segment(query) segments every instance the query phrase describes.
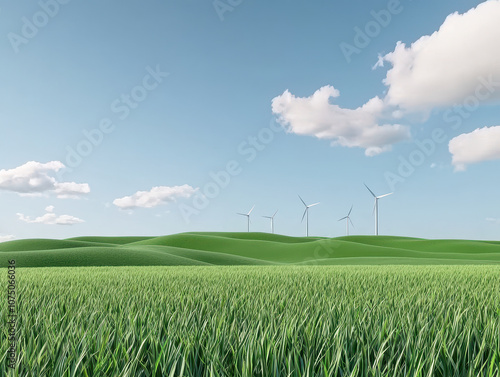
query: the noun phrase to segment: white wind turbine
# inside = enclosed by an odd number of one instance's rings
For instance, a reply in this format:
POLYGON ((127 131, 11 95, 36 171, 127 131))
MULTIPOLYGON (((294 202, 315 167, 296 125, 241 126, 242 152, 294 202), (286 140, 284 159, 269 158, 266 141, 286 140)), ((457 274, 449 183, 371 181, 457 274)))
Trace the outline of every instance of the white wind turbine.
POLYGON ((374 209, 375 217, 375 234, 378 235, 379 224, 378 223, 378 200, 382 198, 390 195, 394 193, 390 193, 379 196, 376 196, 370 188, 365 184, 365 186, 375 199, 374 209))
POLYGON ((309 209, 309 208, 317 205, 321 203, 318 203, 320 202, 309 205, 306 204, 299 194, 299 198, 304 205, 305 206, 305 210, 304 213, 302 217, 302 221, 303 221, 305 216, 306 218, 306 237, 310 236, 309 235, 308 217, 309 209))
POLYGON ((249 233, 250 229, 250 215, 253 210, 255 206, 256 205, 254 205, 251 210, 247 213, 246 214, 244 213, 236 213, 239 215, 246 216, 247 218, 247 230, 249 233))
POLYGON ((262 217, 267 218, 271 220, 271 228, 273 235, 274 233, 274 218, 278 211, 278 210, 271 216, 264 216, 262 217))
POLYGON ((353 207, 352 205, 351 207, 347 215, 347 216, 344 217, 338 220, 338 221, 342 221, 342 220, 346 219, 346 235, 349 236, 349 221, 353 227, 355 227, 354 226, 350 218, 350 215, 352 211, 353 207))

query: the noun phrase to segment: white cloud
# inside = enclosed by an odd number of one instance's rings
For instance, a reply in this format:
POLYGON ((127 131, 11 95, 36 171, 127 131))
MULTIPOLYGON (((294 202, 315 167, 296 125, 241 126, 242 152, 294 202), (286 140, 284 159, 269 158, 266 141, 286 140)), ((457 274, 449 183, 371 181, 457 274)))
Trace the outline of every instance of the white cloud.
POLYGON ((485 219, 487 220, 485 221, 490 222, 496 224, 500 224, 500 220, 499 218, 495 218, 489 217, 485 219))
POLYGON ((340 96, 339 91, 332 86, 324 86, 315 92, 312 96, 303 98, 294 96, 287 89, 282 95, 275 97, 272 101, 272 112, 278 116, 278 121, 284 126, 288 126, 288 131, 300 135, 314 136, 321 139, 328 139, 333 140, 333 145, 365 148, 365 155, 372 156, 390 150, 394 143, 410 138, 409 128, 398 124, 378 124, 378 119, 382 118, 385 108, 383 101, 377 97, 372 98, 364 105, 355 109, 346 109, 331 103, 331 99, 340 96))
POLYGON ((448 16, 437 32, 422 37, 408 47, 399 41, 394 51, 380 59, 375 66, 380 68, 385 60, 393 66, 388 72, 384 82, 389 87, 386 99, 389 105, 399 106, 407 110, 429 110, 435 107, 446 106, 464 102, 470 96, 485 101, 500 97, 500 50, 498 46, 500 39, 500 0, 489 0, 463 14, 455 13, 448 16))
POLYGON ((175 201, 179 198, 190 198, 197 190, 197 189, 185 184, 185 185, 172 187, 164 186, 153 187, 150 191, 139 191, 130 196, 126 196, 122 198, 118 198, 113 201, 114 205, 122 209, 132 209, 140 207, 145 208, 151 208, 171 202, 175 201))
POLYGON ((9 241, 15 239, 15 236, 11 235, 0 235, 0 243, 3 242, 9 241))
POLYGON ((51 172, 56 172, 65 166, 60 161, 53 161, 46 163, 41 163, 33 161, 30 161, 16 168, 7 170, 5 169, 0 170, 0 188, 4 190, 13 191, 19 193, 40 193, 54 189, 55 179, 48 174, 51 172))
POLYGON ((4 169, 0 170, 0 189, 2 190, 15 192, 22 196, 40 196, 47 193, 53 193, 59 198, 77 198, 90 192, 89 185, 85 183, 81 184, 73 182, 57 182, 53 174, 64 168, 64 164, 59 161, 54 161, 43 163, 34 161, 30 161, 20 166, 12 169, 4 169))
POLYGON ((52 205, 45 208, 46 213, 42 216, 31 219, 31 217, 17 212, 18 219, 27 223, 36 223, 50 225, 72 225, 85 222, 83 220, 78 218, 70 215, 56 215, 54 212, 53 214, 54 208, 52 205))
POLYGON ((73 182, 63 182, 61 183, 55 183, 55 188, 54 192, 55 192, 58 198, 78 198, 81 196, 90 192, 90 186, 86 183, 81 184, 73 182))
POLYGON ((449 145, 449 150, 452 155, 452 163, 457 171, 462 171, 466 169, 466 165, 483 161, 500 159, 500 126, 494 126, 492 127, 486 127, 474 130, 470 133, 464 133, 450 140, 449 145))
POLYGON ((383 82, 388 88, 384 98, 374 97, 364 105, 355 109, 346 109, 332 103, 332 99, 339 96, 339 91, 331 86, 322 87, 309 97, 295 97, 288 90, 272 100, 272 110, 282 125, 288 126, 288 131, 296 134, 314 136, 321 139, 331 139, 334 145, 365 148, 365 155, 372 156, 391 149, 394 143, 410 138, 409 128, 398 124, 398 120, 410 114, 426 117, 433 108, 461 104, 475 108, 482 103, 493 102, 500 99, 500 51, 497 47, 500 40, 500 0, 489 0, 462 14, 456 12, 448 16, 437 31, 430 35, 423 36, 410 45, 398 42, 393 52, 379 57, 373 68, 384 67, 386 61, 391 66, 383 82))

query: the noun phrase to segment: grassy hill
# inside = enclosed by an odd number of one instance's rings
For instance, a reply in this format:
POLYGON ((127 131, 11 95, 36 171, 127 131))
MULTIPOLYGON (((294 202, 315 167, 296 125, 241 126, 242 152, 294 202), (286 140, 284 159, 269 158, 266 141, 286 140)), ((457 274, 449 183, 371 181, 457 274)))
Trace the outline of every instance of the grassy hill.
POLYGON ((81 237, 63 240, 35 239, 9 241, 0 244, 0 267, 6 267, 8 259, 15 259, 18 267, 87 266, 205 265, 267 265, 288 264, 305 265, 368 264, 500 264, 500 242, 491 241, 443 240, 430 240, 414 238, 382 236, 354 236, 334 238, 308 237, 292 237, 262 233, 222 233, 195 232, 156 237, 81 237))

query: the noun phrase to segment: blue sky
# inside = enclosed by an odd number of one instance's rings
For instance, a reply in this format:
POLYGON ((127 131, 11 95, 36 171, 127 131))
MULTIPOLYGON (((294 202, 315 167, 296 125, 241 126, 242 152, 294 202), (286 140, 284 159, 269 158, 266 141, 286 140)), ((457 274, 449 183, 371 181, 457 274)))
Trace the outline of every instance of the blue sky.
POLYGON ((435 238, 499 239, 500 209, 498 202, 500 143, 498 111, 499 90, 484 88, 481 98, 474 94, 484 80, 496 83, 500 78, 499 27, 487 17, 498 16, 500 1, 454 1, 274 1, 67 1, 46 0, 39 3, 3 2, 0 6, 0 60, 0 123, 2 132, 0 170, 0 239, 44 237, 61 238, 83 235, 155 235, 191 231, 245 231, 246 219, 235 214, 254 208, 251 231, 270 231, 269 221, 261 217, 278 211, 275 226, 279 234, 304 235, 300 195, 308 202, 322 202, 310 211, 310 235, 344 236, 345 222, 337 222, 351 208, 355 234, 373 234, 373 199, 363 183, 378 194, 395 193, 380 200, 380 230, 381 234, 435 238), (212 178, 226 176, 229 163, 232 176, 227 185, 212 178), (417 145, 425 140, 428 148, 424 154, 417 145), (372 35, 360 41, 359 30, 372 35))

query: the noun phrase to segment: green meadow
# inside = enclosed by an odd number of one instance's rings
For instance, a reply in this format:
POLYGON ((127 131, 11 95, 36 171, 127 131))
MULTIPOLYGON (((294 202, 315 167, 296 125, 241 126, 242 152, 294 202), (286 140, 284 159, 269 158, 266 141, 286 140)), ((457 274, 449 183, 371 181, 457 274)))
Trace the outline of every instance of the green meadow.
MULTIPOLYGON (((17 270, 19 358, 16 372, 10 375, 67 377, 76 376, 405 376, 500 376, 500 266, 221 266, 135 267, 26 268, 17 270)), ((1 342, 0 375, 8 375, 5 358, 8 345, 4 335, 1 342)), ((1 316, 6 316, 3 299, 1 316)))
POLYGON ((62 240, 32 239, 6 242, 0 244, 0 266, 5 267, 8 259, 15 259, 19 267, 96 266, 145 266, 162 265, 166 266, 223 265, 292 265, 305 264, 309 265, 398 264, 500 264, 500 242, 455 240, 430 240, 413 238, 380 236, 354 236, 334 238, 308 238, 292 237, 262 233, 184 233, 158 237, 84 237, 62 240))
MULTIPOLYGON (((15 371, 7 368, 7 327, 0 344, 0 375, 69 377, 78 376, 238 376, 330 376, 397 377, 500 376, 500 242, 418 239, 414 238, 355 236, 335 238, 299 238, 257 233, 186 233, 160 237, 84 237, 62 240, 18 240, 0 244, 3 280, 6 285, 6 260, 16 259, 18 360, 15 371)), ((7 321, 7 301, 1 300, 0 311, 3 321, 7 321)))

